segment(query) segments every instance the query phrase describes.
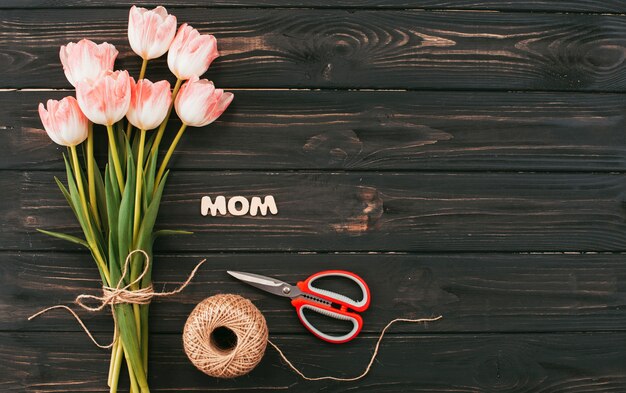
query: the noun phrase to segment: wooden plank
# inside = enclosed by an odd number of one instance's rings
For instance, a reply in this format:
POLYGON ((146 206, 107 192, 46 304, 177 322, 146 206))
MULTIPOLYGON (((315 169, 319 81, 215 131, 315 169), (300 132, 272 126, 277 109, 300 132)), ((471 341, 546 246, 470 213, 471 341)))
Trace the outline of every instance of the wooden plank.
MULTIPOLYGON (((151 333, 175 333, 180 331, 185 320, 195 305, 205 298, 216 293, 236 293, 251 299, 264 314, 273 333, 302 333, 303 329, 288 301, 270 295, 232 279, 224 272, 231 270, 255 272, 294 283, 320 270, 341 269, 356 272, 367 281, 372 293, 372 305, 364 315, 364 332, 377 333, 391 320, 397 317, 425 317, 442 314, 445 319, 428 325, 428 332, 518 332, 623 330, 626 325, 626 266, 623 255, 505 254, 425 254, 413 255, 379 254, 226 254, 200 253, 196 255, 159 255, 155 258, 154 273, 156 289, 171 288, 184 281, 197 262, 204 258, 209 259, 183 293, 169 299, 156 301, 151 307, 151 333)), ((79 293, 97 294, 100 279, 88 255, 73 253, 2 253, 0 268, 5 282, 0 288, 0 330, 25 331, 82 331, 74 319, 64 311, 54 311, 33 321, 27 321, 28 317, 41 308, 56 304, 71 304, 79 293)), ((94 315, 81 311, 90 329, 104 339, 112 330, 110 313, 105 312, 94 315)), ((330 281, 327 288, 357 297, 359 292, 342 282, 330 281)), ((337 331, 346 326, 328 323, 322 319, 317 321, 324 330, 337 331)), ((397 332, 415 332, 421 329, 409 324, 400 324, 393 330, 397 332)))
MULTIPOLYGON (((529 11, 576 12, 626 12, 626 6, 622 0, 561 0, 557 1, 551 0, 508 1, 494 0, 489 1, 469 0, 333 0, 214 0, 210 4, 202 0, 162 1, 156 3, 151 0, 136 0, 133 4, 146 7, 152 7, 158 4, 170 7, 187 7, 191 6, 210 7, 224 6, 231 7, 275 7, 338 8, 395 8, 408 9, 412 8, 425 9, 482 10, 491 10, 514 11, 525 10, 529 11)), ((0 4, 0 8, 55 8, 78 7, 85 8, 89 7, 128 8, 130 4, 126 1, 114 0, 64 0, 60 1, 44 0, 3 0, 0 4)))
MULTIPOLYGON (((222 57, 215 62, 207 76, 223 87, 357 88, 531 90, 620 91, 626 90, 626 70, 623 53, 626 33, 626 20, 620 16, 477 12, 381 11, 262 9, 182 9, 177 11, 178 18, 218 37, 222 57)), ((0 87, 69 87, 58 61, 58 46, 86 37, 99 41, 107 40, 118 46, 121 52, 117 68, 128 68, 133 75, 138 75, 139 60, 129 49, 126 38, 127 9, 79 9, 75 10, 6 10, 0 16, 0 60, 0 87)), ((166 78, 165 61, 161 59, 148 65, 148 78, 166 78)))
MULTIPOLYGON (((546 391, 620 392, 626 390, 626 359, 623 349, 626 344, 626 333, 552 334, 531 335, 517 334, 388 336, 383 343, 378 359, 369 375, 361 381, 348 383, 330 381, 305 382, 282 363, 274 349, 268 349, 260 365, 247 376, 231 380, 213 379, 196 370, 187 359, 182 349, 180 335, 152 335, 151 354, 149 377, 152 391, 163 392, 222 390, 235 391, 268 391, 285 390, 297 392, 342 391, 350 389, 366 392, 422 391, 429 392, 522 391, 546 391)), ((4 392, 21 392, 25 391, 52 392, 105 391, 109 357, 105 351, 97 349, 82 333, 57 333, 46 335, 27 333, 0 333, 0 361, 4 392)), ((311 336, 271 336, 272 340, 280 346, 292 361, 310 375, 359 375, 370 356, 374 338, 361 338, 352 343, 339 346, 324 345, 311 336)))
MULTIPOLYGON (((174 173, 166 190, 158 226, 194 231, 195 235, 159 240, 159 249, 173 251, 433 251, 618 251, 626 248, 626 234, 623 199, 625 184, 623 175, 506 173, 385 173, 279 172, 217 172, 196 171, 174 173), (206 195, 213 197, 243 195, 247 197, 274 195, 279 211, 277 215, 261 216, 201 216, 200 201, 206 195)), ((17 250, 72 249, 66 243, 35 232, 36 228, 76 233, 77 225, 53 180, 53 175, 64 176, 59 172, 22 172, 4 171, 0 186, 5 191, 0 215, 5 218, 0 230, 0 250, 17 250)))
MULTIPOLYGON (((620 171, 626 170, 626 142, 622 134, 625 126, 622 95, 608 94, 457 92, 319 91, 259 91, 237 90, 235 101, 220 121, 202 130, 192 129, 186 134, 172 162, 177 169, 256 169, 437 170, 620 171)), ((0 169, 63 169, 60 151, 44 133, 36 109, 37 103, 71 94, 65 91, 13 91, 0 94, 0 169)), ((96 128, 101 163, 105 160, 106 149, 105 130, 96 128)))

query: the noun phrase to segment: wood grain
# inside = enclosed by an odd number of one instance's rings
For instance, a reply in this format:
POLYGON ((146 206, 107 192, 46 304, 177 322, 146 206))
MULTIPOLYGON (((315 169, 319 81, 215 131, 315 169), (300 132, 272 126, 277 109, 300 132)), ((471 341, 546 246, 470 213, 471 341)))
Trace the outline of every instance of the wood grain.
MULTIPOLYGON (((271 330, 275 334, 304 332, 289 302, 238 282, 226 274, 226 270, 255 272, 295 283, 316 272, 328 269, 341 269, 356 272, 366 280, 372 292, 372 304, 363 316, 365 321, 364 332, 377 333, 391 320, 397 317, 424 317, 442 314, 444 319, 423 327, 429 332, 521 332, 622 330, 626 324, 626 266, 623 262, 624 255, 552 254, 425 254, 413 255, 379 254, 228 254, 201 253, 156 256, 154 268, 155 286, 158 290, 171 288, 182 282, 200 259, 209 259, 183 293, 167 300, 159 300, 151 305, 151 332, 180 333, 185 320, 195 305, 208 296, 218 293, 237 293, 253 301, 265 315, 271 330)), ((0 270, 5 282, 0 288, 0 330, 23 331, 80 331, 78 324, 65 311, 54 311, 32 322, 26 318, 39 309, 55 304, 71 304, 78 293, 97 293, 101 284, 94 265, 87 254, 13 252, 3 254, 0 270)), ((104 340, 112 330, 110 314, 105 312, 94 315, 81 311, 91 329, 104 340)), ((357 297, 359 291, 341 281, 332 281, 324 284, 326 288, 357 297)), ((327 331, 339 331, 346 326, 318 318, 317 323, 327 331)), ((424 328, 400 323, 394 332, 420 332, 424 328)))
MULTIPOLYGON (((624 93, 626 89, 626 2, 619 0, 506 1, 484 0, 218 0, 163 2, 182 21, 218 37, 221 55, 205 76, 237 95, 229 111, 211 128, 189 131, 174 158, 174 169, 159 216, 159 227, 192 230, 196 234, 158 240, 155 273, 157 291, 178 285, 201 258, 209 258, 185 293, 151 305, 151 389, 156 392, 206 391, 383 392, 626 392, 626 265, 623 260, 626 247, 626 154, 624 93), (270 349, 259 368, 246 377, 221 382, 197 372, 183 354, 180 333, 188 313, 204 297, 224 292, 239 293, 254 301, 267 318, 273 340, 309 375, 357 375, 368 360, 378 332, 391 318, 443 315, 442 321, 421 325, 396 325, 385 341, 370 376, 356 383, 303 382, 270 349), (288 302, 239 283, 224 273, 228 269, 256 272, 295 282, 314 272, 332 268, 351 270, 365 277, 373 291, 373 304, 365 314, 365 332, 354 342, 340 346, 326 346, 304 331, 288 302), (275 196, 280 213, 270 217, 201 217, 200 200, 203 195, 275 196)), ((98 293, 99 279, 87 252, 36 232, 36 227, 78 234, 78 228, 52 177, 63 175, 59 149, 44 135, 35 109, 38 102, 73 94, 59 64, 58 46, 84 37, 114 43, 121 52, 116 66, 138 75, 139 62, 126 41, 128 3, 120 0, 0 0, 0 189, 0 390, 4 392, 105 392, 109 353, 95 348, 69 315, 58 310, 28 323, 26 317, 45 306, 70 303, 78 293, 98 293)), ((112 325, 110 315, 80 313, 100 340, 109 341, 112 325)), ((163 58, 149 63, 149 79, 171 78, 163 58)), ((341 325, 316 318, 324 330, 341 332, 341 325)), ((98 155, 103 163, 104 133, 97 129, 98 155)), ((330 281, 329 288, 352 293, 355 289, 330 281)))
MULTIPOLYGON (((566 171, 626 171, 626 146, 623 95, 615 94, 519 93, 477 92, 265 91, 236 90, 236 100, 218 122, 204 129, 189 129, 172 161, 175 169, 254 170, 314 169, 375 170, 438 170, 461 171, 487 170, 566 171)), ((59 149, 44 133, 36 109, 38 103, 72 94, 64 91, 0 92, 0 169, 64 169, 59 149)), ((106 131, 96 128, 101 163, 105 162, 106 131)))
MULTIPOLYGON (((151 0, 136 0, 131 3, 151 8, 157 4, 172 7, 187 7, 191 6, 212 7, 218 6, 239 7, 281 7, 332 8, 399 8, 473 10, 492 10, 515 11, 521 10, 558 12, 560 11, 579 12, 626 12, 626 6, 622 0, 547 0, 511 1, 493 0, 489 1, 481 0, 321 0, 214 0, 209 3, 202 0, 162 1, 156 3, 151 0)), ((0 4, 0 8, 51 8, 86 7, 129 8, 129 2, 117 0, 4 0, 0 4)))
MULTIPOLYGON (((419 173, 245 172, 194 172, 174 172, 165 191, 158 226, 194 231, 195 235, 159 240, 159 249, 174 251, 428 251, 615 251, 626 248, 623 175, 503 173, 419 173), (200 201, 203 195, 275 196, 279 211, 277 216, 203 217, 200 213, 200 201)), ((5 193, 5 201, 0 207, 0 213, 5 219, 1 228, 0 250, 24 250, 69 249, 66 243, 35 232, 36 228, 75 233, 78 228, 60 192, 55 189, 53 175, 64 176, 59 172, 22 172, 4 171, 0 184, 5 193)))
MULTIPOLYGON (((216 34, 222 57, 215 62, 207 76, 222 87, 357 88, 516 90, 621 91, 626 90, 626 69, 624 65, 626 40, 626 20, 618 16, 478 12, 384 11, 257 9, 182 9, 177 12, 179 20, 189 22, 202 31, 216 34)), ((11 88, 36 87, 69 87, 59 64, 58 46, 85 37, 100 41, 110 41, 121 49, 117 68, 128 68, 133 75, 138 75, 139 58, 129 51, 126 35, 128 10, 124 9, 108 9, 104 20, 100 9, 79 9, 75 10, 6 10, 0 16, 0 87, 11 88)), ((171 76, 165 69, 165 60, 150 62, 148 78, 161 78, 171 76)))
MULTIPOLYGON (((623 374, 626 363, 623 349, 626 344, 626 333, 595 334, 555 334, 411 335, 390 335, 385 339, 378 359, 368 377, 361 381, 350 383, 303 381, 282 363, 273 349, 268 349, 260 365, 247 376, 231 380, 213 379, 196 370, 185 357, 179 335, 151 335, 152 347, 149 374, 152 392, 184 392, 214 390, 245 391, 343 392, 352 389, 364 392, 422 391, 427 392, 561 392, 566 391, 603 392, 618 392, 626 389, 626 380, 623 374)), ((0 333, 0 367, 8 371, 2 387, 5 392, 53 392, 104 391, 109 358, 107 353, 94 347, 82 333, 52 333, 47 335, 28 333, 0 333)), ((341 346, 324 345, 311 336, 277 336, 270 333, 271 337, 297 365, 310 375, 356 375, 362 370, 371 353, 374 337, 359 338, 357 342, 341 346)))

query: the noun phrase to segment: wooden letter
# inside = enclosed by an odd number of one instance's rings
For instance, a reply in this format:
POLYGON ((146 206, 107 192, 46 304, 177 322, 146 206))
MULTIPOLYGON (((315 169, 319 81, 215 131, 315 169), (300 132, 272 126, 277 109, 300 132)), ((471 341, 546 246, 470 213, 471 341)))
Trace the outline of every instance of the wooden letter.
POLYGON ((229 199, 228 204, 228 210, 231 215, 236 216, 242 216, 248 213, 249 209, 249 202, 246 197, 240 196, 236 196, 229 199), (237 203, 241 203, 241 208, 237 210, 237 203))
POLYGON ((256 216, 259 209, 262 216, 266 216, 269 207, 270 213, 274 215, 278 213, 277 206, 273 196, 269 195, 264 198, 262 203, 260 197, 253 197, 251 201, 250 208, 250 216, 256 216))
MULTIPOLYGON (((204 196, 201 201, 201 214, 206 217, 210 208, 211 216, 216 216, 218 212, 222 215, 226 215, 226 202, 224 196, 220 196, 216 197, 214 204, 209 196, 204 196)), ((230 209, 230 203, 229 206, 230 209)))

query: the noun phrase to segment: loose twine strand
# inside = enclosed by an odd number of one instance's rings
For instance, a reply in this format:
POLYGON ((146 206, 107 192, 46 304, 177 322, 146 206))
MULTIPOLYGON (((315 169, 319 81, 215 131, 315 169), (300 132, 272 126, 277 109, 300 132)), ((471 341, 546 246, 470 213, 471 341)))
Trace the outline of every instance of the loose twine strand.
MULTIPOLYGON (((142 305, 149 304, 154 297, 168 297, 179 293, 187 287, 195 275, 206 259, 201 260, 192 271, 185 282, 175 289, 171 291, 155 292, 152 285, 136 290, 129 289, 134 285, 140 282, 149 270, 151 261, 149 256, 143 249, 135 249, 128 254, 125 261, 122 274, 115 287, 103 285, 102 289, 103 295, 99 296, 87 294, 81 294, 76 297, 74 302, 80 307, 90 312, 97 312, 101 311, 108 306, 125 303, 128 304, 138 304, 142 305), (145 259, 145 264, 142 273, 134 280, 122 288, 124 278, 128 273, 130 263, 132 256, 136 253, 142 253, 145 259), (84 301, 95 302, 98 306, 90 306, 84 301)), ((116 333, 111 343, 107 345, 101 344, 97 341, 82 320, 74 310, 65 305, 56 305, 41 310, 28 318, 29 321, 43 314, 55 309, 64 309, 71 313, 94 344, 100 348, 105 349, 111 349, 117 339, 117 321, 115 313, 111 307, 114 323, 116 333)))
POLYGON ((338 377, 330 376, 308 377, 295 366, 284 354, 280 348, 269 339, 267 341, 278 353, 284 362, 297 374, 304 379, 309 381, 330 380, 344 382, 356 381, 362 379, 369 373, 374 362, 378 354, 382 340, 387 330, 394 324, 398 322, 402 322, 417 323, 437 321, 444 317, 440 314, 439 316, 432 318, 413 319, 401 318, 397 318, 389 322, 381 332, 376 344, 370 360, 363 372, 359 375, 354 377, 338 377))

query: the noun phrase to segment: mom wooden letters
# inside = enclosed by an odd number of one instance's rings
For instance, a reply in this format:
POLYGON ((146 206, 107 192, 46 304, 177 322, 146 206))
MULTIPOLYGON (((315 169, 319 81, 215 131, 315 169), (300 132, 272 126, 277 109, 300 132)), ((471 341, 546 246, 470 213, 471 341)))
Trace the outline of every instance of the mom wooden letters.
POLYGON ((233 216, 242 216, 248 214, 252 216, 256 216, 260 213, 261 216, 265 216, 269 213, 273 215, 278 213, 277 205, 273 196, 267 195, 262 201, 260 197, 252 197, 249 201, 247 197, 239 196, 235 196, 228 199, 228 203, 225 196, 217 196, 214 201, 208 195, 201 198, 201 214, 205 216, 209 215, 214 216, 221 215, 223 216, 229 214, 233 216))

